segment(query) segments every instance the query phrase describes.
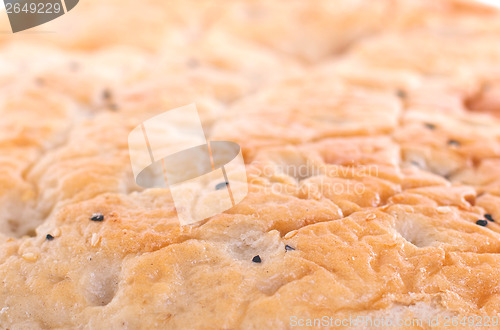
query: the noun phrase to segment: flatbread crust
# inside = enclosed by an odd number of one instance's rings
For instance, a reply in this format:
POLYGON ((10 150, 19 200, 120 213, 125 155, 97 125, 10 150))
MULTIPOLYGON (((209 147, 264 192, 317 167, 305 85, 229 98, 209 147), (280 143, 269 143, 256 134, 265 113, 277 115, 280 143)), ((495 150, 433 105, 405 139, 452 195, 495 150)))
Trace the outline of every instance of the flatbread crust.
MULTIPOLYGON (((500 307, 500 101, 500 13, 495 9, 468 1, 330 1, 302 2, 239 1, 218 3, 209 1, 109 1, 85 0, 68 14, 37 29, 57 33, 0 34, 0 290, 0 329, 93 328, 213 328, 233 329, 290 328, 299 320, 372 318, 422 320, 405 328, 431 328, 429 319, 439 319, 432 329, 446 328, 445 319, 474 317, 471 326, 492 325, 500 307), (127 134, 144 120, 170 109, 195 102, 210 140, 228 140, 240 143, 247 165, 249 194, 241 203, 223 213, 193 225, 179 227, 171 195, 167 189, 143 189, 135 184, 128 154, 127 134), (91 221, 95 213, 103 215, 104 221, 91 221)), ((366 324, 351 324, 338 327, 369 328, 366 324)))

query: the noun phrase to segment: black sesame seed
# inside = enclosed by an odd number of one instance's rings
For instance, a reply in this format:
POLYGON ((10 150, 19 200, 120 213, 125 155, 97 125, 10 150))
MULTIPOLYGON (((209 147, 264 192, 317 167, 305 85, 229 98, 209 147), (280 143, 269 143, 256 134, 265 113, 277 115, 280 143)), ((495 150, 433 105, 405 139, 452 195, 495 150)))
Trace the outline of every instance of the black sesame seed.
POLYGON ((228 182, 220 182, 222 183, 218 183, 215 187, 216 190, 218 190, 222 189, 228 185, 228 182))
POLYGON ((492 222, 496 221, 493 219, 491 214, 485 214, 484 217, 488 220, 492 222))
POLYGON ((456 146, 456 147, 460 146, 460 142, 456 140, 451 139, 450 141, 449 139, 448 143, 447 141, 448 145, 452 146, 456 146))
POLYGON ((103 99, 106 100, 110 100, 112 96, 111 91, 109 89, 105 89, 102 94, 103 99))
POLYGON ((410 161, 410 165, 411 164, 417 167, 421 167, 421 164, 419 162, 415 161, 410 161))
POLYGON ((92 221, 102 221, 104 220, 104 216, 100 213, 95 213, 95 215, 94 213, 90 219, 92 221))
POLYGON ((47 241, 48 240, 53 240, 54 238, 52 235, 48 234, 46 236, 47 241))
POLYGON ((293 251, 296 249, 288 245, 285 245, 285 250, 288 251, 293 251))
POLYGON ((434 130, 436 127, 434 124, 430 123, 425 123, 425 127, 431 130, 434 130))
POLYGON ((259 255, 255 256, 254 256, 252 260, 252 262, 257 263, 261 263, 262 260, 261 259, 259 255))
POLYGON ((478 220, 477 219, 476 224, 482 226, 487 226, 488 221, 486 220, 478 220))
POLYGON ((396 95, 397 93, 397 96, 401 98, 405 98, 407 95, 405 91, 403 90, 397 90, 396 95))

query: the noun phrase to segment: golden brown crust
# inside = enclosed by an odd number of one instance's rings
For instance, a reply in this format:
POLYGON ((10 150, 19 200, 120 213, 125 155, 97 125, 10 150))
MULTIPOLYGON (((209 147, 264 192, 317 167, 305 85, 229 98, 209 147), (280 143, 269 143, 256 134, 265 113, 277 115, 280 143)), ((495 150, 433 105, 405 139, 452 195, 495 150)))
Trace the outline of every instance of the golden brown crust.
POLYGON ((87 0, 66 15, 43 27, 59 34, 0 35, 0 208, 0 328, 146 328, 291 328, 291 318, 312 319, 328 316, 336 318, 440 318, 440 329, 445 317, 496 316, 499 306, 500 228, 500 70, 500 13, 492 8, 464 0, 346 1, 288 2, 251 1, 218 2, 204 1, 166 2, 157 0, 138 2, 87 0), (129 162, 127 134, 142 121, 166 110, 195 101, 208 136, 213 140, 233 140, 241 145, 247 164, 249 195, 234 208, 195 225, 179 226, 170 192, 164 189, 143 189, 135 184, 129 162), (94 213, 102 213, 104 221, 90 221, 94 213), (257 254, 262 262, 251 262, 257 254))

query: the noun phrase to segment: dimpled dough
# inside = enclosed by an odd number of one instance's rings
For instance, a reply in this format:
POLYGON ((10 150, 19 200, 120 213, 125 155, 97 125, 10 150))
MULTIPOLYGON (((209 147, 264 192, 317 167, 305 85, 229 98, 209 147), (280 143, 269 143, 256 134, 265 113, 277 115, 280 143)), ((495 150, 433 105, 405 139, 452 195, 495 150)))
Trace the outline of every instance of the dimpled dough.
MULTIPOLYGON (((54 33, 0 34, 0 48, 0 329, 37 329, 60 328, 109 329, 196 328, 233 329, 291 328, 291 317, 311 319, 324 317, 419 318, 425 322, 412 328, 429 328, 425 321, 439 316, 441 329, 445 317, 494 317, 500 306, 500 13, 492 8, 465 0, 295 1, 176 1, 83 0, 68 14, 35 29, 54 33), (230 140, 240 144, 247 166, 248 196, 235 207, 196 224, 181 227, 168 189, 138 187, 134 181, 128 151, 127 134, 143 121, 165 111, 195 102, 209 140, 230 140)), ((6 17, 0 23, 8 31, 6 17)), ((218 201, 217 194, 206 199, 218 201)))

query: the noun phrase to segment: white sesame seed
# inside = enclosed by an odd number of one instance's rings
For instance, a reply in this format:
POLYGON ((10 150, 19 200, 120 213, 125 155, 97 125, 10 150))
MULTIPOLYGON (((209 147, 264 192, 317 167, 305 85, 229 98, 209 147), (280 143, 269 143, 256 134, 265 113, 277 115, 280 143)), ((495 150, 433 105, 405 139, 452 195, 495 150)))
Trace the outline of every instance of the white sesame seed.
POLYGON ((100 238, 95 232, 92 236, 91 241, 91 246, 96 247, 100 240, 100 238))
POLYGON ((22 254, 23 259, 27 261, 36 261, 38 259, 38 255, 34 253, 30 252, 29 252, 22 254))
POLYGON ((441 207, 437 207, 437 212, 440 213, 444 214, 445 213, 449 213, 451 210, 451 208, 447 206, 439 206, 441 207))

